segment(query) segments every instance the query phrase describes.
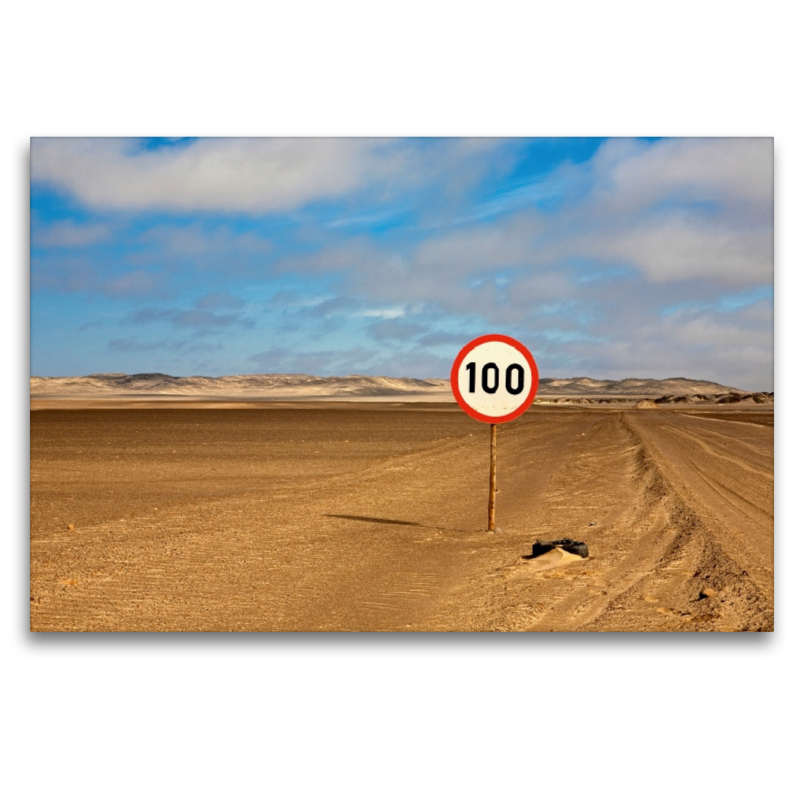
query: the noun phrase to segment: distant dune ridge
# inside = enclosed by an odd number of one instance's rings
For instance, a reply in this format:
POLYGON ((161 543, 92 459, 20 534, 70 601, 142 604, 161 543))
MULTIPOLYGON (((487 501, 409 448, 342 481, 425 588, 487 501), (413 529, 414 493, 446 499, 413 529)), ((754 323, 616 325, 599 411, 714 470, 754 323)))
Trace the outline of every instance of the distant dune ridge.
POLYGON ((74 393, 188 395, 215 396, 336 396, 340 395, 375 396, 425 393, 450 391, 449 381, 441 379, 422 380, 418 379, 363 376, 356 375, 326 378, 303 374, 234 375, 215 378, 200 376, 176 377, 160 373, 148 373, 129 375, 122 373, 106 373, 79 377, 47 378, 31 377, 31 394, 70 394, 74 393))
MULTIPOLYGON (((258 374, 225 376, 216 378, 200 376, 176 377, 161 373, 145 373, 129 375, 122 373, 105 373, 78 377, 30 377, 30 394, 36 397, 198 397, 286 399, 311 398, 362 399, 405 396, 420 400, 452 400, 449 380, 440 378, 421 379, 355 375, 340 377, 324 377, 302 374, 258 374)), ((657 404, 690 403, 730 403, 735 402, 768 403, 773 401, 773 393, 751 393, 708 381, 674 378, 662 380, 630 378, 617 381, 580 377, 567 379, 545 378, 540 380, 537 402, 588 403, 608 402, 609 398, 650 398, 657 404)))

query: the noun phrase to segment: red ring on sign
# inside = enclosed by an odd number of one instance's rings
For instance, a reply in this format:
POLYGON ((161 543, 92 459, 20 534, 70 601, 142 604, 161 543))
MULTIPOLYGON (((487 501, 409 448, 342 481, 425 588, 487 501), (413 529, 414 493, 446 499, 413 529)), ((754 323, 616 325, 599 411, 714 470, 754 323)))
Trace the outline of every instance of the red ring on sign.
POLYGON ((499 334, 488 334, 472 340, 463 347, 457 356, 452 366, 450 378, 452 391, 460 407, 469 415, 479 421, 496 424, 510 421, 518 417, 527 410, 533 401, 538 389, 539 379, 538 367, 532 355, 524 345, 511 337, 499 334), (461 365, 467 356, 477 347, 488 342, 500 342, 509 345, 520 352, 527 362, 531 371, 531 388, 528 394, 519 407, 509 414, 499 417, 487 416, 477 411, 468 404, 461 393, 458 384, 458 376, 461 365))

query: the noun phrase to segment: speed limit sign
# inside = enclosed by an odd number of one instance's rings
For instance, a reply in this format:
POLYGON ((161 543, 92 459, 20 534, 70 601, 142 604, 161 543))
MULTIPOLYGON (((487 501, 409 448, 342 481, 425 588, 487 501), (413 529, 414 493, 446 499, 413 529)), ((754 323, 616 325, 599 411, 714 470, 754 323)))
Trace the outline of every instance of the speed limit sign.
POLYGON ((510 421, 518 417, 531 405, 537 392, 539 380, 538 368, 531 354, 525 346, 513 338, 498 334, 492 334, 476 338, 463 347, 454 361, 451 372, 451 385, 454 396, 463 410, 476 420, 490 423, 490 442, 488 532, 500 531, 495 526, 495 496, 497 492, 496 466, 497 460, 497 424, 510 421))
POLYGON ((454 362, 451 372, 451 387, 456 400, 464 411, 477 420, 489 423, 503 423, 517 418, 531 405, 537 392, 539 380, 538 368, 531 354, 525 346, 513 338, 498 334, 491 334, 476 338, 463 347, 454 362))

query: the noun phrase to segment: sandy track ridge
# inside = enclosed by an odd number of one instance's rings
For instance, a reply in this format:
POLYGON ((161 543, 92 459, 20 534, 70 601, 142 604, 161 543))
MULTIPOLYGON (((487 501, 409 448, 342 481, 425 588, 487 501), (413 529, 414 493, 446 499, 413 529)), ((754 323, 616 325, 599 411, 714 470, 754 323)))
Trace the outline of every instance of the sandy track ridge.
POLYGON ((647 435, 650 418, 631 412, 601 418, 588 435, 577 437, 570 445, 570 455, 541 499, 544 506, 533 531, 543 539, 567 534, 589 542, 590 558, 584 562, 542 563, 520 559, 499 568, 489 580, 474 588, 476 594, 490 595, 484 627, 492 630, 619 631, 665 630, 682 631, 744 630, 773 630, 774 618, 770 588, 758 584, 721 544, 726 530, 714 514, 700 504, 696 510, 675 487, 664 468, 663 457, 647 435), (595 515, 594 523, 587 526, 586 517, 595 515))

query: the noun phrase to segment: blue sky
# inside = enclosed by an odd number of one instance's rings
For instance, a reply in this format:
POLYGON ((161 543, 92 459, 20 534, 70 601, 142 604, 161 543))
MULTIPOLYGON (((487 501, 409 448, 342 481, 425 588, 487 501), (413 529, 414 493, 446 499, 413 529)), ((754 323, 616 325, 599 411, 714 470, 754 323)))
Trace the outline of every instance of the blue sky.
POLYGON ((518 337, 533 352, 543 377, 694 377, 750 389, 773 388, 773 159, 771 139, 78 139, 38 138, 31 142, 31 372, 37 375, 82 375, 101 372, 164 372, 175 375, 215 375, 269 372, 445 377, 459 348, 474 336, 495 332, 518 337))

